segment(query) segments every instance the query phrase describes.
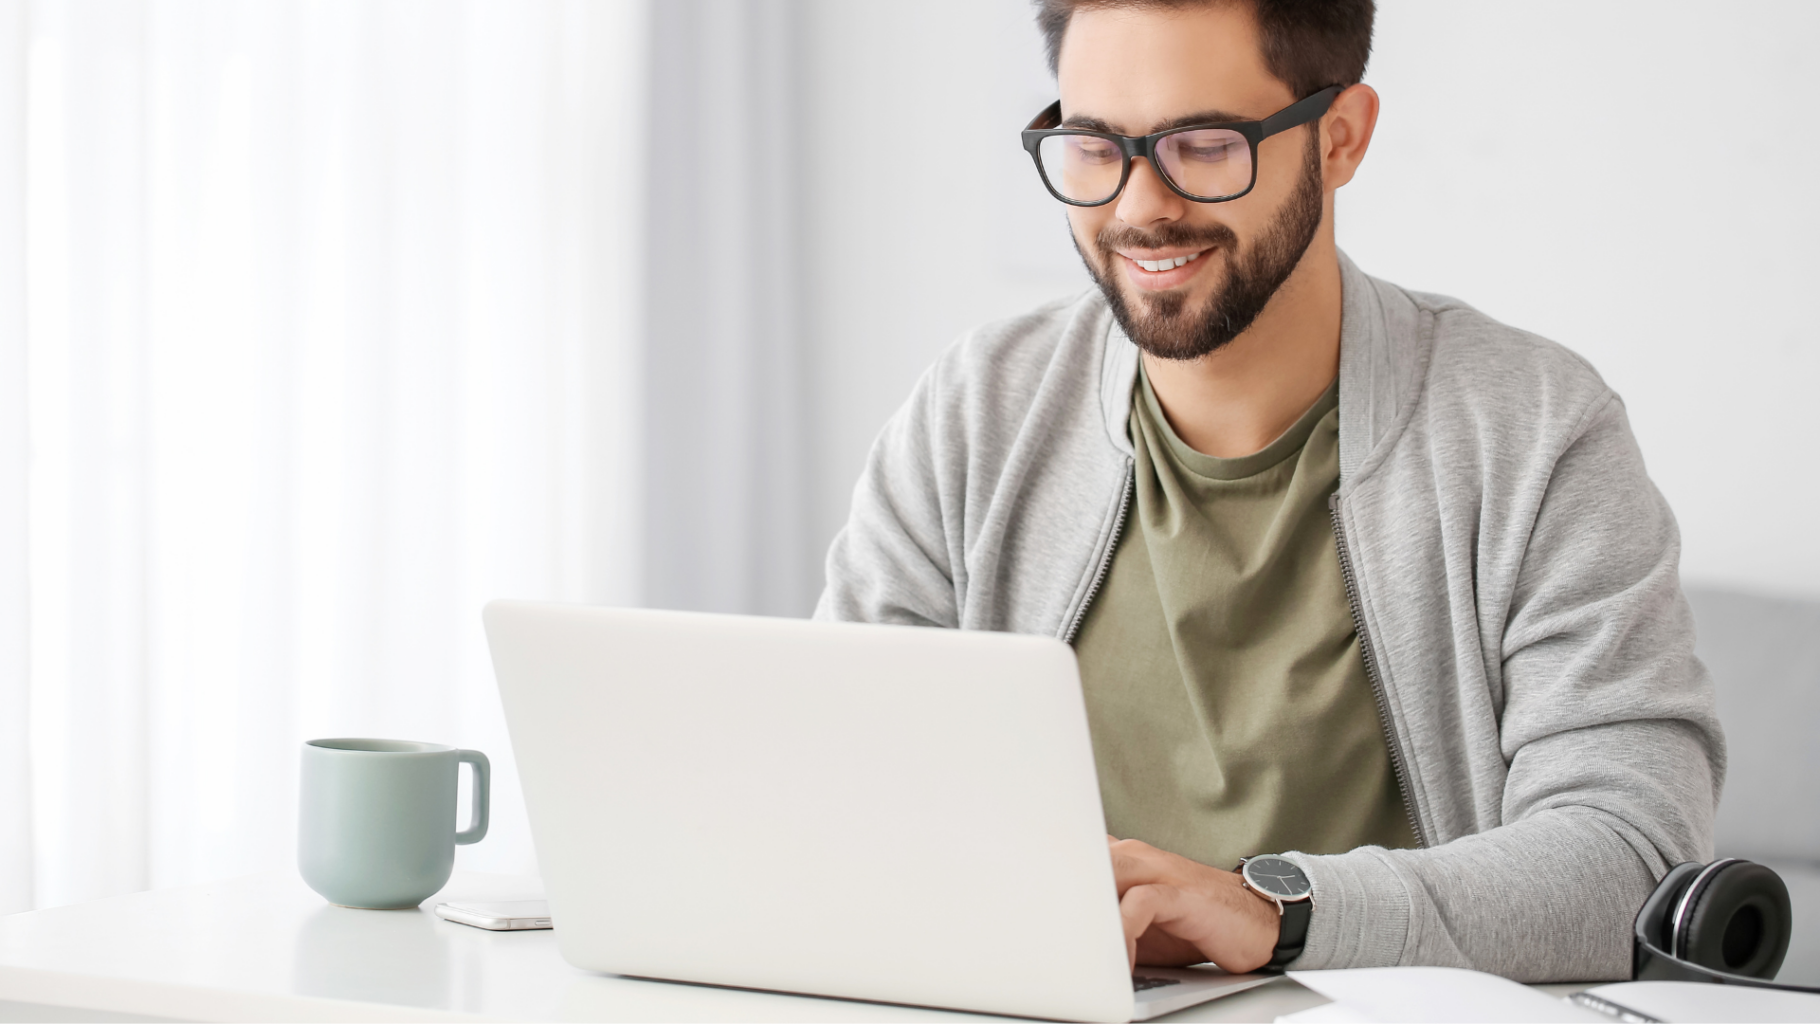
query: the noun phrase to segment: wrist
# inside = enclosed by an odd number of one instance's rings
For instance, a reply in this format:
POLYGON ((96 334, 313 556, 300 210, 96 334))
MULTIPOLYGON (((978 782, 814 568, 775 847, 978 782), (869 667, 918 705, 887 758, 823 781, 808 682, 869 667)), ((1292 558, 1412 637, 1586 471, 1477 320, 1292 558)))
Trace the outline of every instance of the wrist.
POLYGON ((1271 963, 1281 940, 1282 914, 1277 904, 1245 883, 1241 877, 1241 887, 1244 891, 1245 897, 1252 906, 1252 914, 1259 922, 1256 933, 1260 938, 1253 951, 1256 965, 1251 970, 1267 968, 1271 963))
POLYGON ((1266 957, 1266 966, 1280 969, 1300 956, 1304 947, 1313 910, 1312 883, 1299 866, 1283 857, 1268 855, 1250 858, 1241 862, 1239 871, 1242 885, 1256 899, 1277 915, 1278 920, 1272 947, 1266 957))

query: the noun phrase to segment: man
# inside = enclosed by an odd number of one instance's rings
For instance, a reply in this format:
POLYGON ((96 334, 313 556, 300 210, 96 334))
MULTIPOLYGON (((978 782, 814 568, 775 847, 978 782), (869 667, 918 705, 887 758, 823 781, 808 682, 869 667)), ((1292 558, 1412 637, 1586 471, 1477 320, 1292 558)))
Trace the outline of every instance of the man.
MULTIPOLYGON (((941 357, 877 442, 829 561, 818 617, 1053 634, 1076 645, 1133 963, 1320 968, 1415 964, 1473 967, 1528 981, 1628 977, 1630 921, 1657 878, 1678 861, 1708 858, 1724 748, 1677 574, 1678 535, 1671 513, 1647 477, 1620 401, 1579 357, 1451 299, 1407 291, 1364 274, 1335 249, 1332 199, 1366 157, 1379 104, 1361 83, 1372 31, 1371 0, 1039 0, 1061 99, 1024 134, 1044 185, 1062 202, 1097 290, 976 331, 941 357), (1288 889, 1229 870, 1243 857, 1269 854, 1288 889)), ((1519 148, 1525 161, 1567 160, 1541 146, 1519 148)))

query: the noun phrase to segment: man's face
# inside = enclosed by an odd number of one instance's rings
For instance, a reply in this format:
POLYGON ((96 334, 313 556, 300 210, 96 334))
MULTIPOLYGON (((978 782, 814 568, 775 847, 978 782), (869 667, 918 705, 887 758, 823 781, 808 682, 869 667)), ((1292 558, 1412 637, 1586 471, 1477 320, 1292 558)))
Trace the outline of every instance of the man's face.
MULTIPOLYGON (((1324 200, 1317 122, 1270 137, 1259 146, 1255 187, 1241 199, 1211 204, 1188 201, 1170 190, 1147 160, 1135 160, 1125 190, 1107 206, 1068 209, 1076 245, 1131 340, 1153 356, 1188 360, 1209 354, 1246 329, 1293 270, 1321 224, 1324 200), (1192 259, 1169 270, 1147 271, 1138 262, 1183 259, 1192 259)), ((1142 136, 1182 122, 1260 120, 1300 99, 1265 68, 1253 16, 1247 3, 1186 8, 1088 9, 1075 13, 1065 36, 1058 69, 1064 123, 1142 136)))

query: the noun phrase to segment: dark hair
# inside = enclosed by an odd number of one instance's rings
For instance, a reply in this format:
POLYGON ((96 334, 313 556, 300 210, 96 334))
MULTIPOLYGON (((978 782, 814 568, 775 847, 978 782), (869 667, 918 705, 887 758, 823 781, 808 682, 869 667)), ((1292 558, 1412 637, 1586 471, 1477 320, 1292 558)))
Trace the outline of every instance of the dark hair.
POLYGON ((1084 8, 1158 8, 1173 9, 1242 3, 1251 7, 1257 22, 1265 66, 1300 99, 1332 85, 1350 86, 1362 79, 1370 53, 1375 7, 1373 0, 1036 0, 1038 25, 1043 34, 1050 71, 1057 69, 1063 36, 1075 11, 1084 8))

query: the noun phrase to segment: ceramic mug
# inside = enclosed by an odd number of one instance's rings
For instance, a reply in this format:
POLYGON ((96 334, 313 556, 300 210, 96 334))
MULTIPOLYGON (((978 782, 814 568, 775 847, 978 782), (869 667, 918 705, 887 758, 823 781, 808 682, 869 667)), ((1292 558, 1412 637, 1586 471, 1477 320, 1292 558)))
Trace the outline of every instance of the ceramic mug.
POLYGON ((306 883, 333 904, 354 908, 389 909, 415 906, 442 888, 452 873, 455 847, 483 840, 488 829, 490 764, 483 753, 438 744, 382 739, 335 738, 308 741, 303 745, 299 831, 299 868, 306 883), (473 766, 473 803, 470 828, 457 832, 457 772, 461 762, 473 766))

